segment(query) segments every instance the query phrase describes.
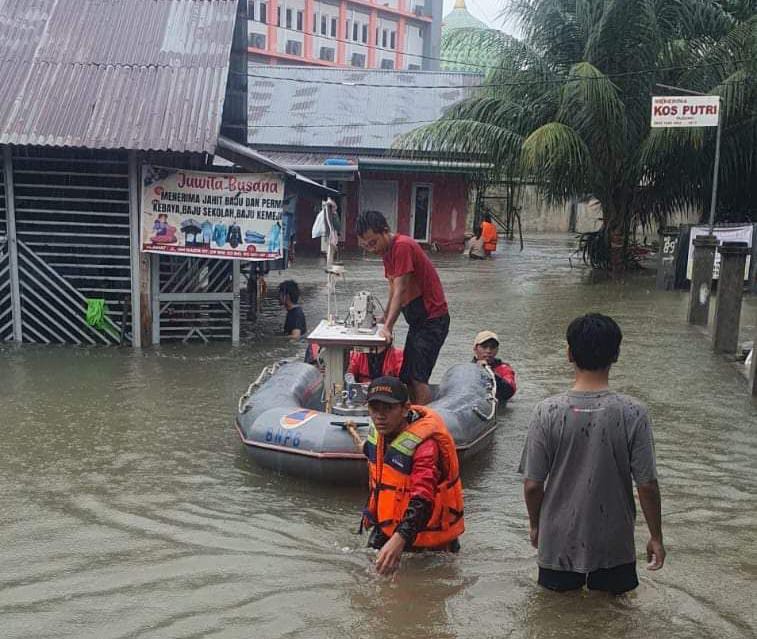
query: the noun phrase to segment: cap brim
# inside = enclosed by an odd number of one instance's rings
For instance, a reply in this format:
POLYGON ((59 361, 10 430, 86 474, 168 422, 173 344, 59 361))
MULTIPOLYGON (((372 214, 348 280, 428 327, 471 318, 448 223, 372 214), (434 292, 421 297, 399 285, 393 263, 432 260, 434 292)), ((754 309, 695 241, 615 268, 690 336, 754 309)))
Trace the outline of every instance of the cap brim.
POLYGON ((369 396, 367 400, 369 403, 374 401, 392 404, 398 404, 403 403, 403 400, 394 397, 390 395, 382 394, 374 394, 376 395, 369 396))

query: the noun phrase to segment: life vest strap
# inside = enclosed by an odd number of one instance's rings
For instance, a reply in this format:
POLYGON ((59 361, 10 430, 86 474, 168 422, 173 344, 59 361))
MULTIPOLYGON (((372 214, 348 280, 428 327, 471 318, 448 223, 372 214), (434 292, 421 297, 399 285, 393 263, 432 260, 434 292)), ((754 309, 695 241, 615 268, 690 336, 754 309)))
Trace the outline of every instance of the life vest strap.
MULTIPOLYGON (((458 510, 448 507, 447 508, 448 512, 454 516, 448 523, 447 528, 457 523, 461 519, 463 518, 463 510, 458 511, 458 510)), ((444 529, 441 524, 436 526, 424 528, 421 532, 427 532, 425 531, 433 532, 440 531, 444 529)))
POLYGON ((454 516, 453 520, 449 523, 453 524, 463 518, 464 511, 462 510, 458 511, 458 510, 452 508, 448 508, 449 512, 454 516))

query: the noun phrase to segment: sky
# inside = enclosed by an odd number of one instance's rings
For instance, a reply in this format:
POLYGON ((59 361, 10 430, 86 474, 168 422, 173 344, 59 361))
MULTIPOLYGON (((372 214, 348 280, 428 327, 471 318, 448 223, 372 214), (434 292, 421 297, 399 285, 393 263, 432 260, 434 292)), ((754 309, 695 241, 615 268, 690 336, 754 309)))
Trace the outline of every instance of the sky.
MULTIPOLYGON (((488 25, 494 28, 503 28, 503 20, 499 15, 505 3, 503 0, 465 0, 468 12, 488 25)), ((446 15, 452 10, 455 0, 444 0, 444 10, 443 14, 446 15)), ((506 27, 504 30, 510 31, 506 27)))

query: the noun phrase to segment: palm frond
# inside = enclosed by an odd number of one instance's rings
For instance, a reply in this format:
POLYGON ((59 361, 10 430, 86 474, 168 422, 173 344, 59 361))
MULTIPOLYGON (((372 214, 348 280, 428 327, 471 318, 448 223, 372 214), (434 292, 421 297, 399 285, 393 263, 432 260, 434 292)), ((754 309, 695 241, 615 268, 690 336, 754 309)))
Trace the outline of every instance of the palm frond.
POLYGON ((442 120, 416 129, 398 138, 392 147, 410 157, 432 153, 442 158, 468 159, 475 158, 482 162, 491 164, 494 170, 505 170, 517 161, 523 137, 514 132, 496 125, 472 120, 442 120))
POLYGON ((542 187, 545 193, 553 200, 561 200, 584 193, 588 190, 590 182, 589 177, 592 167, 590 152, 580 135, 568 125, 558 122, 550 122, 533 131, 523 142, 521 156, 523 174, 534 178, 542 187))

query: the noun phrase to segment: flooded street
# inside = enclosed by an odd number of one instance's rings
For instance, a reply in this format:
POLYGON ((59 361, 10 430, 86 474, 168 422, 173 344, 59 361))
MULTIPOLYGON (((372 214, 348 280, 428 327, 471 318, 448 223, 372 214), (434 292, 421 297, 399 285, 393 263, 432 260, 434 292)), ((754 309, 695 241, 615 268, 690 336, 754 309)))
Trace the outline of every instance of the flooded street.
MULTIPOLYGON (((410 557, 394 581, 376 578, 365 536, 355 535, 366 491, 321 486, 273 475, 248 463, 232 423, 239 396, 271 359, 302 354, 303 347, 272 337, 284 321, 272 291, 282 279, 293 277, 303 285, 303 304, 311 329, 325 311, 325 277, 316 260, 301 259, 290 272, 268 276, 269 291, 256 340, 233 349, 230 344, 168 346, 137 352, 128 349, 0 346, 0 635, 4 638, 364 637, 369 638, 536 637, 754 637, 757 629, 754 600, 757 572, 757 408, 735 366, 714 355, 702 332, 685 324, 687 293, 654 291, 654 272, 629 277, 625 282, 592 281, 589 269, 568 266, 571 237, 531 237, 523 254, 506 245, 494 261, 472 262, 458 255, 434 256, 447 294, 452 324, 433 381, 451 364, 470 358, 473 334, 486 327, 500 333, 500 356, 514 365, 519 375, 520 391, 501 415, 494 446, 464 471, 467 529, 459 556, 410 557), (563 332, 574 315, 597 310, 615 317, 625 333, 620 360, 611 377, 614 387, 645 400, 654 420, 668 561, 659 573, 640 572, 641 586, 629 597, 615 599, 594 594, 553 595, 536 586, 535 552, 528 543, 526 511, 516 470, 531 411, 541 397, 564 390, 570 382, 563 332)), ((347 280, 337 289, 342 305, 363 288, 387 297, 380 260, 347 259, 347 280)), ((747 297, 741 339, 754 336, 757 298, 747 297)), ((636 523, 638 558, 648 536, 642 519, 636 523)), ((399 322, 398 342, 404 341, 405 323, 399 322)))

